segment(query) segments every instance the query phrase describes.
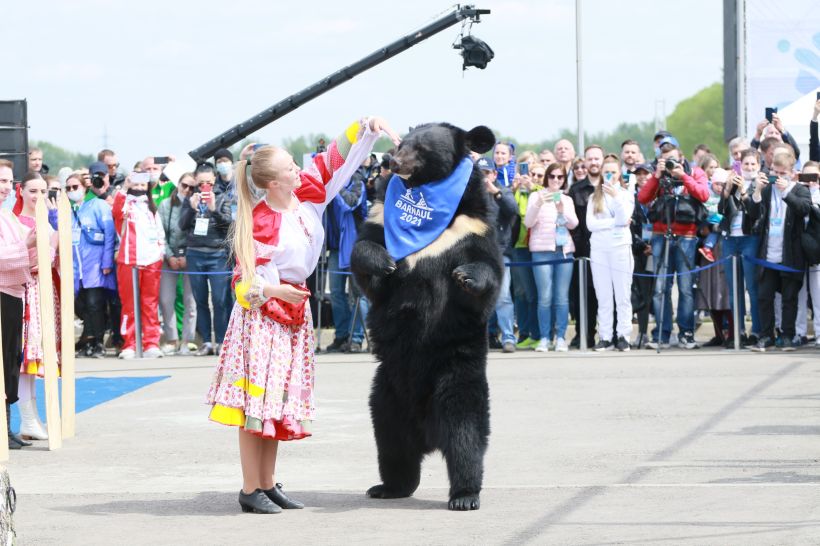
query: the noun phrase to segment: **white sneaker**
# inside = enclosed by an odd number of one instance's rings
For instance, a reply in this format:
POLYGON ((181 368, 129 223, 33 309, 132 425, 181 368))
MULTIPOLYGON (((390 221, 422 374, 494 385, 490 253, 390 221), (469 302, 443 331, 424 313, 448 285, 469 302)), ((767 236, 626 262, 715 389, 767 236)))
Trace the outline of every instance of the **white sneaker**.
POLYGON ((157 347, 152 347, 143 352, 143 358, 162 358, 164 355, 162 351, 157 347))
POLYGON ((127 360, 134 359, 136 354, 134 349, 124 349, 119 353, 118 358, 121 359, 127 360))
POLYGON ((558 338, 555 344, 555 349, 553 349, 557 352, 568 352, 568 347, 566 342, 564 338, 558 338))
POLYGON ((549 350, 549 343, 547 338, 540 338, 538 345, 533 349, 537 352, 548 352, 549 350))
POLYGON ((162 347, 162 351, 164 355, 170 356, 174 355, 178 353, 177 349, 176 344, 172 343, 167 343, 162 347))
POLYGON ((190 356, 192 353, 187 343, 182 343, 179 349, 178 354, 184 356, 190 356))

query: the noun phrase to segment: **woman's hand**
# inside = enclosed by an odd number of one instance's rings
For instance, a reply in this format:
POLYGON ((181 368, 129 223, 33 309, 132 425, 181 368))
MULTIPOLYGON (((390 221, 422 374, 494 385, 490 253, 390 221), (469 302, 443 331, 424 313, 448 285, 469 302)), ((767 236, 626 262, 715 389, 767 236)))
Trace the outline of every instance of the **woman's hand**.
MULTIPOLYGON (((383 132, 390 138, 394 145, 398 146, 400 144, 401 140, 399 136, 389 125, 384 118, 375 116, 368 119, 367 122, 371 131, 378 133, 383 132)), ((363 133, 364 123, 362 123, 362 129, 359 136, 363 133)))
POLYGON ((300 290, 293 286, 288 284, 282 284, 277 286, 271 285, 266 286, 263 291, 264 296, 269 298, 271 297, 279 299, 288 303, 295 304, 303 302, 309 295, 307 292, 300 290))
POLYGON ((614 186, 610 184, 604 183, 603 182, 602 187, 603 192, 612 197, 616 197, 618 194, 618 189, 614 186))
POLYGON ((45 201, 47 209, 52 210, 56 210, 57 206, 56 199, 52 199, 48 198, 45 201))
POLYGON ((244 147, 240 153, 239 158, 241 160, 246 160, 253 155, 253 149, 256 144, 254 143, 249 143, 244 147))
POLYGON ((200 193, 194 193, 189 199, 189 201, 190 205, 193 209, 198 211, 199 203, 200 203, 201 195, 200 193))

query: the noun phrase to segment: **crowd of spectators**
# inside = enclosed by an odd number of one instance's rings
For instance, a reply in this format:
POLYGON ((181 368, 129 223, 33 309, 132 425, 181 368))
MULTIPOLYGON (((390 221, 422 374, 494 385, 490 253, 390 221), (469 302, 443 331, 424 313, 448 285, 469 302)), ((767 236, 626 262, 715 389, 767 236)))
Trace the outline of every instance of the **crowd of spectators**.
MULTIPOLYGON (((738 279, 740 344, 761 352, 776 346, 786 351, 809 342, 808 316, 813 315, 815 336, 820 330, 820 266, 802 242, 820 217, 820 148, 817 137, 818 100, 810 126, 810 158, 801 163, 801 150, 776 116, 759 124, 751 142, 738 137, 729 143, 729 158, 718 158, 704 145, 697 145, 688 158, 672 133, 657 132, 650 161, 635 140, 625 140, 618 151, 591 144, 579 155, 570 140, 559 140, 551 150, 517 152, 510 142, 497 142, 490 157, 474 157, 484 178, 505 269, 496 311, 490 322, 489 346, 508 352, 525 349, 564 352, 585 345, 598 351, 670 347, 697 348, 696 329, 709 316, 715 332, 703 345, 733 347, 733 279, 738 279), (571 327, 579 324, 583 306, 586 316, 586 332, 571 327), (736 276, 732 274, 730 256, 738 256, 736 276), (586 287, 586 299, 580 297, 581 280, 586 287)), ((142 353, 149 358, 175 354, 219 355, 234 299, 228 272, 234 269, 228 239, 237 208, 233 154, 225 148, 187 173, 171 157, 147 157, 129 169, 121 168, 115 151, 104 149, 87 169, 60 169, 58 176, 49 176, 42 150, 32 148, 25 180, 44 180, 52 226, 56 228, 55 193, 65 191, 73 207, 73 253, 76 313, 83 325, 76 349, 78 356, 99 357, 114 353, 125 359, 135 357, 135 305, 141 309, 142 353), (133 278, 139 282, 140 302, 133 302, 133 278)), ((358 228, 390 179, 389 154, 367 158, 328 208, 325 217, 327 286, 335 333, 325 352, 362 352, 368 306, 349 274, 350 256, 358 228)), ((12 208, 18 200, 14 193, 2 206, 12 208)))

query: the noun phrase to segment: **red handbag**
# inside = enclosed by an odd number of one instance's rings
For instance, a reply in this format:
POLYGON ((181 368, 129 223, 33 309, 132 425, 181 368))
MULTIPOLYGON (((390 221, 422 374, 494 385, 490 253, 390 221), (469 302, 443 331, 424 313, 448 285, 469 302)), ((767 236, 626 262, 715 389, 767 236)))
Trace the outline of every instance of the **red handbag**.
MULTIPOLYGON (((291 326, 299 326, 304 322, 305 308, 308 298, 306 297, 302 302, 295 304, 289 303, 277 298, 270 298, 261 306, 260 310, 262 314, 281 324, 291 326)), ((310 292, 304 284, 298 285, 281 280, 281 284, 288 284, 306 293, 309 298, 310 292)))

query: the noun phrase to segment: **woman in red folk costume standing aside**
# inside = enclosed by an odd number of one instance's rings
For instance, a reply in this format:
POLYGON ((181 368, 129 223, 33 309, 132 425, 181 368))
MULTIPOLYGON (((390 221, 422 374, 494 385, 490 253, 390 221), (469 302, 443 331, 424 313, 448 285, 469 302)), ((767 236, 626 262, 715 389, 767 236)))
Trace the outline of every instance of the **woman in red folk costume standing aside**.
MULTIPOLYGON (((398 143, 398 139, 381 118, 369 118, 353 124, 302 172, 285 150, 271 146, 263 146, 248 160, 239 161, 236 171, 238 206, 233 242, 238 264, 234 279, 237 302, 233 309, 222 349, 207 399, 211 407, 210 420, 239 427, 239 446, 243 480, 238 500, 244 512, 277 513, 283 508, 303 508, 302 504, 289 498, 273 480, 279 440, 297 440, 311 435, 306 426, 314 417, 314 339, 310 308, 305 303, 309 293, 304 282, 315 268, 322 250, 324 234, 321 220, 324 210, 368 155, 383 129, 398 143), (253 197, 250 182, 265 195, 259 201, 253 197)), ((242 159, 250 153, 251 146, 242 151, 242 159)))
MULTIPOLYGON (((39 272, 33 271, 32 281, 25 284, 23 335, 23 353, 20 374, 18 395, 21 421, 20 428, 20 436, 27 440, 47 440, 48 436, 46 428, 39 418, 36 401, 35 386, 35 377, 44 377, 43 327, 40 309, 40 301, 39 272)), ((22 224, 31 230, 35 230, 35 207, 38 199, 45 199, 49 212, 51 257, 54 268, 57 248, 56 223, 56 203, 47 199, 47 183, 37 173, 29 173, 24 177, 19 189, 17 201, 13 210, 22 224)), ((56 268, 46 274, 51 274, 53 279, 53 299, 58 366, 60 361, 60 328, 59 278, 56 268)))
POLYGON ((150 358, 162 357, 162 353, 159 348, 160 330, 158 315, 161 267, 164 256, 164 232, 148 186, 148 173, 131 173, 125 182, 126 192, 118 192, 114 198, 112 212, 116 229, 120 237, 120 246, 117 256, 117 283, 122 304, 121 333, 124 339, 123 348, 119 355, 121 359, 134 359, 136 344, 132 268, 138 268, 138 280, 140 291, 140 300, 143 356, 150 358))

